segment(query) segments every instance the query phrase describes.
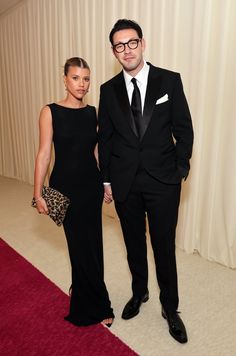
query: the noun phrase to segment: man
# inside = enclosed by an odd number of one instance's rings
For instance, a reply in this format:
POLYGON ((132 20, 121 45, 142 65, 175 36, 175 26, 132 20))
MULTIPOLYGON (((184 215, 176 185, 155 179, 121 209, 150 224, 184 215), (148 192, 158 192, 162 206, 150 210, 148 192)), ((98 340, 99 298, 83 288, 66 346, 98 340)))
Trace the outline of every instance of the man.
POLYGON ((149 298, 148 285, 148 275, 145 219, 147 215, 151 240, 156 266, 156 273, 160 291, 160 300, 162 307, 162 316, 167 320, 171 336, 181 343, 187 342, 187 335, 185 327, 177 311, 179 301, 178 294, 177 277, 175 251, 175 236, 182 178, 186 179, 190 168, 189 161, 192 152, 193 134, 191 118, 187 102, 184 94, 180 75, 171 71, 155 67, 143 59, 145 44, 140 26, 134 21, 122 19, 117 21, 110 33, 110 40, 114 55, 123 67, 123 71, 101 86, 98 120, 99 120, 99 152, 100 168, 103 176, 105 191, 104 200, 108 203, 114 198, 116 208, 121 224, 127 251, 127 256, 132 278, 132 289, 133 295, 124 308, 122 318, 127 320, 138 314, 142 303, 146 302, 149 298))

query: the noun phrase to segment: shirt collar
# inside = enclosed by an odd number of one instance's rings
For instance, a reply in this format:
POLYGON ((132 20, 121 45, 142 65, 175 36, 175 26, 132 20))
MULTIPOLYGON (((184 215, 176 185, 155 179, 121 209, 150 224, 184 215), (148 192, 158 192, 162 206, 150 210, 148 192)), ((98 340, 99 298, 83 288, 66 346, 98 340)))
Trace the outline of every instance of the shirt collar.
MULTIPOLYGON (((135 77, 139 83, 143 85, 147 85, 147 83, 149 71, 150 66, 148 65, 146 61, 144 61, 144 64, 142 68, 135 77)), ((127 87, 129 86, 133 77, 124 70, 123 69, 124 79, 127 87)))

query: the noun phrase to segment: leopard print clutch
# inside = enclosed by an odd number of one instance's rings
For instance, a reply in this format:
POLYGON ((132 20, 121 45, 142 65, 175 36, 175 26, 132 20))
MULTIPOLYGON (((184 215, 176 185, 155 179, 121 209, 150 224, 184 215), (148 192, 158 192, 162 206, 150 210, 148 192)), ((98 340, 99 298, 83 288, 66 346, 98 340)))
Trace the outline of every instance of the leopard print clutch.
MULTIPOLYGON (((70 202, 69 198, 53 188, 45 186, 43 186, 42 192, 42 196, 43 198, 46 202, 48 209, 48 214, 53 221, 59 226, 61 226, 64 220, 70 202)), ((36 205, 35 198, 33 198, 31 204, 31 206, 36 208, 36 205)))

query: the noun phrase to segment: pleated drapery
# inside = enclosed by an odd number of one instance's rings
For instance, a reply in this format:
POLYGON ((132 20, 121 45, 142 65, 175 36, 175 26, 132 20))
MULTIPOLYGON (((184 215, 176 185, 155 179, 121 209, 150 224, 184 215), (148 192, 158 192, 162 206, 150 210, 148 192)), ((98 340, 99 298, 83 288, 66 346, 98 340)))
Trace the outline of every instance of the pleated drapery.
POLYGON ((68 57, 81 56, 87 60, 92 70, 90 91, 87 98, 89 103, 98 106, 100 84, 116 74, 121 69, 112 55, 108 38, 112 26, 118 18, 128 18, 136 20, 143 29, 146 46, 145 59, 158 66, 180 72, 192 115, 195 134, 194 150, 191 162, 191 172, 188 179, 183 186, 177 234, 177 245, 189 253, 197 251, 207 259, 216 261, 232 268, 236 268, 236 187, 235 183, 236 169, 236 145, 235 140, 236 124, 235 109, 236 77, 236 1, 231 0, 61 0, 24 0, 0 16, 0 174, 33 183, 34 160, 38 145, 38 117, 41 107, 46 104, 61 99, 65 93, 62 79, 64 62, 68 57))

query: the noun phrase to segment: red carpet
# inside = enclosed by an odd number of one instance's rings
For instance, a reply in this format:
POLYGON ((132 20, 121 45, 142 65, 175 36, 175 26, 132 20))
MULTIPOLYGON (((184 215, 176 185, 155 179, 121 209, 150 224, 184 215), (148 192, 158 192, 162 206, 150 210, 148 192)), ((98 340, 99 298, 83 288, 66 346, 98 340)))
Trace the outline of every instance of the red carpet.
POLYGON ((1 356, 66 356, 104 356, 132 356, 137 354, 115 336, 106 328, 99 324, 87 327, 77 327, 63 320, 68 311, 69 297, 65 294, 53 283, 1 239, 0 240, 0 353, 1 356))

